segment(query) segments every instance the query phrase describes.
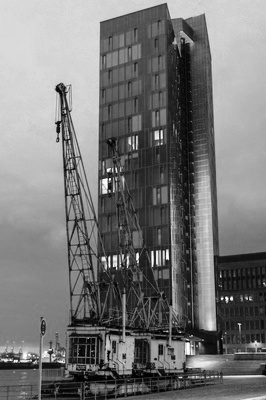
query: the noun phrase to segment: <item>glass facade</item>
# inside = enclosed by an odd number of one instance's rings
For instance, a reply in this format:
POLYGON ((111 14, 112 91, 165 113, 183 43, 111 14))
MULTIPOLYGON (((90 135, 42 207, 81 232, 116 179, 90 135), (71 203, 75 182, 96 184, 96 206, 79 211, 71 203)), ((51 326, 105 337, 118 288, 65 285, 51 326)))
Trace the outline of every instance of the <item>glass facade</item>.
MULTIPOLYGON (((112 158, 105 140, 115 137, 117 141, 124 175, 130 190, 158 286, 165 294, 179 319, 181 325, 187 328, 216 331, 215 277, 214 256, 218 254, 218 241, 214 139, 212 101, 211 63, 205 19, 203 15, 185 21, 181 19, 172 20, 165 4, 109 20, 101 23, 100 46, 100 108, 99 131, 99 224, 109 263, 114 272, 119 270, 116 201, 111 187, 112 158)), ((147 297, 151 294, 143 281, 143 289, 147 297)))
POLYGON ((240 255, 219 257, 218 262, 219 273, 218 276, 218 282, 219 294, 218 298, 219 310, 219 323, 221 329, 224 353, 249 352, 258 352, 265 351, 266 345, 265 333, 266 319, 266 309, 265 305, 266 297, 266 253, 257 253, 253 254, 246 254, 240 255))
POLYGON ((215 278, 214 257, 219 254, 216 176, 215 152, 212 83, 211 58, 206 22, 204 14, 196 17, 190 18, 185 21, 179 19, 173 21, 178 31, 191 36, 193 40, 190 44, 190 57, 191 93, 192 101, 191 110, 192 116, 193 142, 194 157, 193 158, 194 166, 193 170, 194 176, 195 227, 196 242, 198 294, 199 312, 199 328, 209 331, 216 331, 216 325, 215 284, 215 278))

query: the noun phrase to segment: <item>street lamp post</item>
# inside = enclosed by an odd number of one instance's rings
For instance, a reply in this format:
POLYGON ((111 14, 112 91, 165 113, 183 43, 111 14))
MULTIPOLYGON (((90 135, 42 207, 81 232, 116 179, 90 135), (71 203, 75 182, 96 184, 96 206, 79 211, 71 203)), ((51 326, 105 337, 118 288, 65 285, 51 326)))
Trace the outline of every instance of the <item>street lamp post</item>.
POLYGON ((227 332, 224 332, 224 336, 225 350, 226 355, 227 353, 227 332))
POLYGON ((239 332, 240 344, 240 350, 241 348, 242 340, 241 333, 241 329, 242 323, 238 323, 239 332))

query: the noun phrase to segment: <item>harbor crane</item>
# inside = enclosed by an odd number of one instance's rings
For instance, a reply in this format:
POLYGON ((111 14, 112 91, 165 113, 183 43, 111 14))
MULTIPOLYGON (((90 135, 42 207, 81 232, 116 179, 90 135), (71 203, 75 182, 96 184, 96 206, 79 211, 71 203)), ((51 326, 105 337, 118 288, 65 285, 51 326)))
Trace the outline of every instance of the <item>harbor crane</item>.
POLYGON ((171 308, 164 294, 159 288, 158 284, 154 276, 148 251, 145 245, 138 217, 124 173, 118 148, 118 140, 113 137, 107 140, 113 160, 113 172, 108 178, 113 180, 109 186, 112 189, 109 194, 110 197, 113 191, 116 198, 115 202, 116 206, 118 226, 119 262, 118 264, 123 278, 123 288, 121 289, 126 299, 126 304, 136 304, 132 311, 128 316, 129 326, 135 327, 137 324, 147 330, 168 328, 170 321, 173 317, 171 308), (144 294, 144 286, 147 290, 144 294))
POLYGON ((117 272, 110 268, 100 232, 92 197, 71 115, 71 87, 59 82, 55 89, 58 94, 57 98, 56 121, 57 142, 62 142, 65 208, 67 241, 70 302, 70 322, 67 328, 68 347, 67 352, 67 370, 74 375, 104 375, 106 370, 120 376, 131 375, 137 370, 156 369, 166 366, 175 369, 184 362, 184 344, 180 335, 172 336, 172 326, 178 327, 178 322, 164 294, 160 291, 152 270, 148 252, 144 243, 141 230, 130 192, 122 169, 116 138, 111 138, 107 142, 113 157, 113 171, 110 175, 109 196, 115 195, 117 212, 119 260, 117 272), (158 346, 167 346, 172 349, 162 358, 154 355, 158 353, 158 346), (176 362, 175 351, 179 356, 176 362))
MULTIPOLYGON (((109 282, 113 282, 108 270, 107 262, 103 266, 103 257, 106 257, 102 243, 95 210, 80 150, 71 115, 71 86, 65 86, 62 82, 56 86, 56 91, 60 97, 57 105, 56 126, 57 137, 56 141, 60 142, 60 132, 62 141, 65 207, 68 259, 69 272, 70 298, 70 323, 85 322, 102 324, 105 312, 100 302, 100 286, 96 279, 97 269, 104 270, 105 275, 109 277, 109 282), (101 260, 98 256, 98 246, 101 247, 101 260)), ((116 290, 115 295, 119 304, 119 294, 116 290)))

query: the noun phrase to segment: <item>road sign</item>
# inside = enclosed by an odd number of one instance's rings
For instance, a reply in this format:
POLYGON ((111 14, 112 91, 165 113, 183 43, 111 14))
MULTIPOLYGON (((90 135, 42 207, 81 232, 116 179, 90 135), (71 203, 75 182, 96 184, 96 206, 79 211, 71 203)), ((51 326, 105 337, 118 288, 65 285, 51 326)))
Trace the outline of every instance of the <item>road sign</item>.
POLYGON ((40 330, 41 335, 44 336, 46 332, 46 322, 43 318, 41 321, 40 330))

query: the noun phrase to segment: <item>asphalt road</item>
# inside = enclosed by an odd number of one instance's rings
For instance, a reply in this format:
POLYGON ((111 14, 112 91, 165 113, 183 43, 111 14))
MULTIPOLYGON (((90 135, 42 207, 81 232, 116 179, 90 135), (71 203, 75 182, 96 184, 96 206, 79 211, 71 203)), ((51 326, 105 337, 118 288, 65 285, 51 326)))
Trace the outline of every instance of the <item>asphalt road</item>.
POLYGON ((154 393, 145 395, 130 397, 129 398, 133 400, 184 400, 182 399, 196 400, 266 400, 266 376, 257 376, 259 375, 245 376, 225 376, 223 380, 223 384, 217 384, 211 386, 185 389, 168 392, 158 393, 154 393))

